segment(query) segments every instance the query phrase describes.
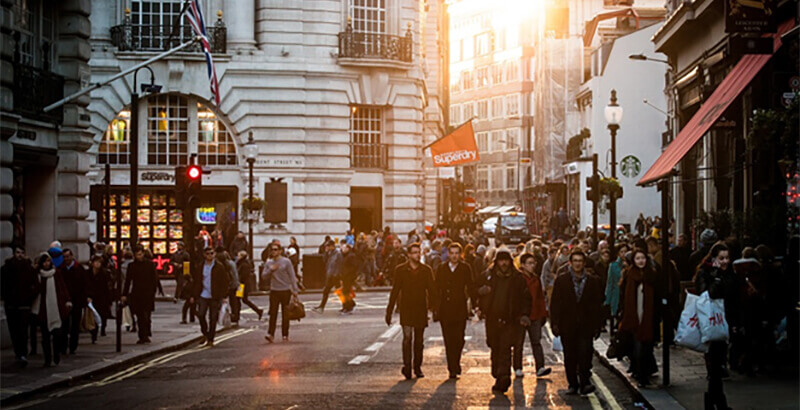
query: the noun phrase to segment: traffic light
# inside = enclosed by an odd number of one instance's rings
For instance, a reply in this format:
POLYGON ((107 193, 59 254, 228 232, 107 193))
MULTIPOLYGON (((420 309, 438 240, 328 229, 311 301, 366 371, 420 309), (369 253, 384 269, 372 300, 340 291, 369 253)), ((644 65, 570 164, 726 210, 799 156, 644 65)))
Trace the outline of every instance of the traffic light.
POLYGON ((198 165, 189 165, 186 169, 186 201, 185 208, 192 211, 200 205, 200 196, 202 189, 202 168, 198 165))
POLYGON ((586 194, 586 200, 588 201, 595 202, 599 201, 600 197, 599 186, 599 178, 596 174, 586 178, 586 187, 587 185, 586 194))

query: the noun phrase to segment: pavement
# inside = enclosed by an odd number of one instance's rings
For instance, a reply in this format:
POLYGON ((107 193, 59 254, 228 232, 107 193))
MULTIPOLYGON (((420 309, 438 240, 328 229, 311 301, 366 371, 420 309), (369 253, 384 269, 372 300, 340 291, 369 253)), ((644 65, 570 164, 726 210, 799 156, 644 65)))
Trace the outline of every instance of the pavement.
MULTIPOLYGON (((368 292, 357 295, 355 314, 339 315, 339 301, 333 298, 324 314, 310 313, 300 322, 292 322, 289 341, 270 344, 264 340, 266 323, 248 309, 243 309, 239 329, 229 329, 218 337, 213 348, 192 345, 166 353, 156 354, 138 361, 136 365, 119 367, 67 385, 62 385, 2 404, 4 409, 29 408, 278 408, 286 409, 319 408, 495 408, 530 407, 604 409, 636 409, 644 406, 620 379, 599 363, 595 361, 593 381, 599 390, 587 396, 571 396, 566 394, 567 387, 560 353, 552 351, 549 334, 544 341, 546 358, 554 373, 544 378, 535 378, 529 346, 525 349, 525 378, 515 379, 509 393, 496 395, 491 392, 490 355, 485 343, 484 323, 469 321, 462 365, 464 372, 459 380, 448 380, 440 328, 436 323, 426 328, 423 370, 426 378, 406 380, 400 374, 402 333, 398 323, 388 327, 382 320, 388 297, 386 293, 368 292)), ((319 294, 306 294, 301 296, 308 309, 319 302, 319 294)), ((181 328, 173 316, 153 331, 154 335, 171 326, 181 328)), ((159 301, 157 308, 166 314, 171 304, 159 301)), ((258 296, 253 299, 260 306, 265 306, 269 298, 258 296)), ((80 346, 88 351, 92 346, 80 346)))
MULTIPOLYGON (((654 352, 659 370, 659 374, 651 379, 652 385, 640 389, 635 380, 627 372, 629 361, 608 360, 605 356, 609 343, 609 333, 603 333, 600 339, 594 341, 596 355, 601 362, 612 370, 625 381, 629 388, 638 391, 650 407, 658 409, 678 409, 703 410, 703 395, 707 390, 706 368, 703 354, 678 346, 671 346, 670 351, 670 386, 663 387, 663 352, 660 346, 655 348, 654 352)), ((797 378, 784 379, 761 375, 750 377, 731 371, 731 377, 723 382, 729 407, 755 409, 761 408, 778 409, 797 409, 800 401, 800 386, 797 378)))

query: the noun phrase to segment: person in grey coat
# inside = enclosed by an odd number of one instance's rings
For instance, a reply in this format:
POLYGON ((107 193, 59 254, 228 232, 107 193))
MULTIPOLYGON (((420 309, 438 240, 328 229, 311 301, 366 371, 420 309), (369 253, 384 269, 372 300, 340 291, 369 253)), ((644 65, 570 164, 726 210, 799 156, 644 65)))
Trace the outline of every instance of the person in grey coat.
POLYGON ((333 241, 328 241, 326 245, 325 265, 326 279, 326 284, 323 290, 323 293, 320 305, 311 310, 317 313, 323 313, 331 290, 336 287, 338 287, 341 280, 341 271, 343 263, 343 256, 340 249, 336 247, 333 241))
POLYGON ((281 331, 284 341, 288 341, 289 329, 289 318, 286 311, 292 296, 296 297, 299 292, 298 282, 291 261, 282 255, 282 248, 277 244, 272 243, 269 247, 269 252, 270 256, 264 265, 264 270, 262 274, 262 279, 270 282, 270 291, 269 324, 268 333, 264 338, 271 344, 274 340, 274 335, 276 327, 278 308, 280 308, 282 315, 281 331))

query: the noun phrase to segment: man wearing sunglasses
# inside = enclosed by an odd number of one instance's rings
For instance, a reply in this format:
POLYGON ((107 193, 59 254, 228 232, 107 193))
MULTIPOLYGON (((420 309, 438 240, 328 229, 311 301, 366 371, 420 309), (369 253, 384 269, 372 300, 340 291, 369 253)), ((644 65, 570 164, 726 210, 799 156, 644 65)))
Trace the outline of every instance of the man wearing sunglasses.
POLYGON ((270 291, 269 324, 268 333, 264 338, 271 344, 274 340, 274 335, 276 328, 278 310, 279 306, 282 314, 281 330, 284 341, 288 341, 289 329, 289 318, 286 311, 292 296, 296 297, 299 291, 298 282, 291 261, 282 255, 282 249, 279 244, 272 243, 269 247, 269 258, 264 265, 264 269, 262 275, 262 280, 270 282, 270 291))
POLYGON ((194 271, 193 277, 194 287, 194 296, 188 300, 190 304, 197 302, 198 306, 198 316, 202 332, 204 337, 203 346, 210 347, 214 346, 214 338, 222 301, 227 296, 230 279, 225 267, 215 261, 216 254, 214 249, 209 246, 204 248, 204 263, 194 271))

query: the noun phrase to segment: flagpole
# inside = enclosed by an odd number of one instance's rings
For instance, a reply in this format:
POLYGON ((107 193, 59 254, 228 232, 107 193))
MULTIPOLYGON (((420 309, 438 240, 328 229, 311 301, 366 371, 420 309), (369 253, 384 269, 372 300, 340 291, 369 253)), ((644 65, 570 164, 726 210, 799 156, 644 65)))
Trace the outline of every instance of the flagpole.
POLYGON ((180 26, 180 22, 189 5, 191 0, 185 0, 182 8, 179 14, 174 19, 170 34, 165 44, 168 45, 170 44, 173 37, 174 37, 176 28, 180 26))
POLYGON ((102 87, 143 67, 149 64, 162 59, 185 48, 199 40, 199 37, 194 37, 193 39, 151 58, 128 69, 123 71, 100 83, 97 83, 70 95, 45 107, 42 111, 46 113, 90 92, 102 87))

